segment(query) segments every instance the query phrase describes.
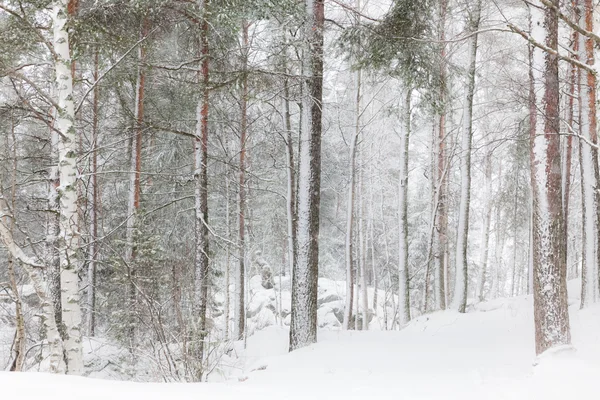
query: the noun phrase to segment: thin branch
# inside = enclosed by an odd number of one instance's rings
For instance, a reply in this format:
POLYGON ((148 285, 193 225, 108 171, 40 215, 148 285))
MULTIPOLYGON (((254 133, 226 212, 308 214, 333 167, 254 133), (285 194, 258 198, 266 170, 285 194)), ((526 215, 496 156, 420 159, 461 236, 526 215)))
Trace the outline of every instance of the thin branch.
POLYGON ((84 102, 87 97, 94 89, 105 77, 109 73, 118 65, 135 49, 155 32, 158 28, 153 29, 150 33, 139 40, 130 48, 114 63, 100 75, 96 81, 90 86, 83 96, 75 109, 75 115, 79 112, 84 102))
POLYGON ((558 51, 538 42, 528 34, 520 29, 514 25, 509 23, 508 26, 513 32, 518 34, 524 38, 530 43, 535 46, 551 54, 556 56, 560 60, 568 62, 581 68, 591 73, 592 74, 596 75, 596 70, 590 66, 572 58, 567 56, 561 55, 558 51))

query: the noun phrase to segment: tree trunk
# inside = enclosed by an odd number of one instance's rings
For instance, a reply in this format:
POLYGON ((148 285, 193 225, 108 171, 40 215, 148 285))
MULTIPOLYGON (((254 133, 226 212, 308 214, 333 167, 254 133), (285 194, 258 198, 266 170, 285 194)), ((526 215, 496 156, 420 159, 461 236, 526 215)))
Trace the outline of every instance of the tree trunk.
POLYGON ((37 264, 32 258, 28 257, 20 247, 15 243, 10 229, 9 228, 13 221, 8 221, 13 219, 8 208, 6 200, 0 190, 0 232, 0 236, 8 252, 14 260, 19 261, 31 280, 34 289, 40 301, 43 316, 42 321, 46 330, 46 338, 48 342, 49 349, 49 353, 50 372, 57 373, 64 373, 66 368, 65 362, 66 360, 63 349, 64 345, 56 323, 56 319, 54 315, 54 308, 47 284, 43 279, 41 272, 44 266, 37 264))
POLYGON ((481 0, 477 0, 469 21, 470 31, 473 35, 470 42, 469 52, 470 58, 465 100, 463 106, 463 126, 462 130, 460 166, 461 174, 461 193, 459 209, 455 264, 456 266, 455 287, 452 307, 463 314, 466 310, 468 287, 468 265, 467 254, 469 223, 470 193, 471 187, 471 160, 473 109, 473 100, 475 88, 475 77, 477 62, 477 56, 478 34, 481 10, 481 0))
MULTIPOLYGON (((126 229, 125 260, 129 286, 127 287, 129 300, 128 311, 128 339, 130 343, 130 350, 133 355, 133 350, 135 346, 135 315, 137 308, 136 269, 135 265, 136 251, 136 235, 137 215, 140 208, 141 186, 141 181, 142 135, 142 126, 144 118, 144 108, 145 82, 146 74, 144 65, 146 60, 146 50, 143 44, 138 47, 138 61, 135 94, 135 105, 133 129, 133 134, 131 145, 129 180, 128 207, 126 229)), ((139 38, 145 37, 147 33, 146 24, 143 20, 139 38)))
POLYGON ((60 232, 58 244, 61 270, 61 291, 62 321, 65 327, 65 339, 64 344, 66 364, 66 370, 68 374, 80 375, 83 370, 83 357, 81 337, 81 313, 78 277, 80 266, 78 247, 79 242, 77 200, 77 165, 78 143, 74 125, 73 81, 70 69, 71 59, 69 46, 67 0, 55 0, 52 14, 54 37, 55 65, 57 105, 56 129, 61 133, 58 145, 59 157, 59 175, 60 185, 58 189, 58 193, 60 200, 60 232))
POLYGON ((356 181, 356 150, 360 130, 357 123, 355 133, 352 137, 350 145, 350 185, 348 191, 346 223, 345 248, 346 278, 346 289, 345 308, 343 326, 344 330, 350 329, 350 324, 352 320, 352 308, 354 300, 353 298, 355 279, 354 273, 353 246, 354 212, 354 208, 356 181))
MULTIPOLYGON (((598 269, 598 198, 597 192, 598 174, 598 154, 597 150, 581 139, 579 145, 582 188, 582 223, 583 231, 581 308, 586 307, 596 300, 598 293, 598 281, 596 276, 598 269)), ((590 142, 597 145, 596 92, 596 76, 587 71, 583 70, 579 93, 580 103, 580 136, 590 142)), ((594 47, 593 40, 579 34, 579 59, 593 67, 595 63, 594 56, 594 47)), ((593 18, 593 0, 584 0, 584 8, 579 23, 583 29, 593 32, 594 27, 593 18)))
MULTIPOLYGON (((9 253, 7 256, 7 266, 10 289, 15 300, 15 333, 12 351, 13 361, 9 371, 22 371, 24 363, 26 350, 26 337, 25 324, 21 296, 18 290, 15 263, 14 257, 9 253)), ((6 160, 12 160, 11 177, 10 186, 11 184, 11 192, 10 201, 13 214, 15 211, 16 202, 17 157, 17 146, 13 113, 11 111, 10 120, 11 127, 10 132, 10 146, 7 136, 6 145, 6 160)), ((5 215, 2 222, 8 229, 12 237, 15 227, 14 218, 9 218, 5 215)))
POLYGON ((323 69, 323 48, 324 4, 323 0, 305 0, 307 20, 304 30, 306 46, 304 65, 304 86, 303 107, 305 123, 300 143, 301 149, 299 156, 298 225, 298 259, 292 282, 292 308, 290 330, 290 351, 315 343, 317 338, 318 255, 319 233, 320 189, 322 113, 323 69))
POLYGON ((287 221, 288 263, 290 274, 295 268, 297 257, 297 241, 296 237, 297 227, 296 202, 296 171, 294 159, 294 144, 291 119, 290 102, 290 95, 289 80, 287 76, 289 72, 287 66, 287 52, 286 50, 284 72, 286 76, 284 79, 284 106, 285 108, 284 121, 286 132, 286 156, 287 188, 286 203, 287 221))
POLYGON ((243 66, 244 74, 242 80, 241 109, 241 122, 240 141, 239 164, 238 211, 238 238, 239 260, 237 281, 239 295, 236 306, 237 310, 236 330, 236 336, 238 340, 242 340, 244 336, 246 318, 245 311, 245 295, 244 297, 246 248, 245 241, 245 220, 246 198, 246 186, 245 175, 247 124, 247 104, 248 98, 247 63, 249 41, 248 34, 248 22, 242 22, 243 50, 243 66))
MULTIPOLYGON (((533 216, 533 247, 534 309, 536 354, 540 354, 553 347, 570 344, 571 340, 567 300, 564 226, 562 204, 560 152, 559 78, 557 57, 538 48, 532 48, 532 59, 533 92, 536 107, 531 126, 531 173, 534 209, 533 216)), ((558 47, 558 18, 551 8, 542 5, 537 0, 530 9, 533 39, 556 51, 558 47)), ((558 0, 552 0, 553 4, 558 8, 558 0)))
POLYGON ((99 247, 98 242, 98 218, 99 204, 98 165, 97 151, 98 143, 98 112, 99 88, 97 84, 99 76, 98 73, 98 50, 96 50, 94 57, 94 74, 93 74, 95 86, 93 92, 92 140, 92 167, 91 174, 92 198, 90 212, 90 231, 91 235, 90 246, 90 259, 87 272, 88 286, 87 290, 88 322, 87 332, 92 338, 95 334, 95 324, 96 298, 95 294, 96 278, 96 268, 97 264, 99 247))
POLYGON ((208 32, 208 8, 210 4, 209 0, 200 0, 202 19, 200 23, 200 71, 198 77, 200 85, 200 94, 197 107, 196 134, 194 141, 195 167, 194 175, 195 185, 195 268, 196 280, 195 284, 196 296, 196 311, 198 323, 196 330, 197 347, 195 353, 196 361, 195 377, 198 381, 202 380, 204 372, 203 367, 204 354, 205 350, 206 326, 210 267, 209 262, 208 198, 208 180, 207 176, 208 150, 209 86, 209 55, 208 32))
POLYGON ((399 322, 401 327, 405 326, 411 319, 410 304, 409 274, 408 255, 408 217, 407 213, 408 193, 408 153, 411 128, 411 104, 412 88, 407 86, 404 103, 404 128, 401 133, 400 142, 400 163, 399 206, 399 310, 399 322))
POLYGON ((439 37, 440 43, 440 108, 437 146, 438 144, 437 158, 436 179, 438 187, 438 201, 436 215, 436 220, 435 243, 436 253, 434 257, 436 261, 436 309, 446 309, 446 292, 445 271, 446 259, 445 254, 447 250, 447 233, 448 219, 447 210, 446 175, 445 171, 447 167, 446 142, 446 102, 447 92, 446 82, 447 78, 446 61, 446 44, 444 43, 446 39, 445 30, 448 0, 440 0, 440 7, 439 37))
POLYGON ((484 214, 484 220, 482 226, 483 231, 481 256, 480 261, 481 268, 479 272, 479 277, 478 281, 477 294, 479 301, 485 301, 485 291, 486 278, 489 254, 489 242, 491 219, 493 206, 492 195, 492 165, 491 150, 487 151, 485 163, 485 198, 484 203, 485 207, 484 214))

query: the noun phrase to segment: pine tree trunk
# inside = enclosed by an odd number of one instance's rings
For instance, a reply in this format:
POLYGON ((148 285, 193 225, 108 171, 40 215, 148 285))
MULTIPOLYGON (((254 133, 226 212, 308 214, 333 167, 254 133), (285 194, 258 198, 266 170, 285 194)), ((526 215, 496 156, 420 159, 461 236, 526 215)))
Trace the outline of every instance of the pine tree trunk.
MULTIPOLYGON (((295 268, 297 257, 297 241, 296 237, 297 227, 296 202, 296 171, 294 157, 294 144, 291 119, 290 102, 290 95, 289 80, 286 76, 284 79, 284 109, 285 107, 284 121, 286 132, 286 154, 287 190, 286 201, 287 223, 288 263, 290 274, 295 268)), ((284 69, 286 75, 289 73, 287 66, 287 50, 286 55, 284 69)), ((285 269, 283 269, 285 275, 285 269)))
MULTIPOLYGON (((241 108, 241 120, 240 141, 239 164, 238 213, 238 247, 239 251, 238 260, 238 274, 237 278, 239 297, 238 295, 236 307, 237 308, 236 333, 237 340, 242 340, 244 337, 246 317, 245 312, 245 295, 244 297, 246 248, 245 241, 245 232, 246 186, 245 175, 247 124, 247 112, 248 88, 247 73, 245 72, 242 81, 241 108)), ((248 23, 243 21, 242 25, 243 55, 243 69, 246 71, 247 67, 247 53, 249 44, 248 31, 248 23)))
POLYGON ((399 241, 399 322, 401 327, 405 326, 411 319, 410 304, 409 276, 408 253, 408 217, 407 213, 408 193, 408 154, 411 126, 411 105, 412 89, 407 86, 404 103, 404 128, 401 133, 400 154, 400 163, 399 206, 399 232, 400 236, 399 241))
MULTIPOLYGON (((144 64, 146 59, 146 48, 141 44, 138 49, 138 60, 135 96, 133 134, 131 144, 128 203, 128 219, 126 225, 125 261, 128 278, 128 324, 127 334, 132 355, 135 347, 136 337, 135 315, 137 307, 136 269, 135 265, 136 253, 136 230, 138 213, 140 208, 141 186, 141 169, 142 147, 142 126, 144 118, 145 79, 146 75, 144 64)), ((146 37, 147 32, 145 19, 140 30, 140 38, 146 37)))
MULTIPOLYGON (((582 226, 583 230, 582 269, 582 281, 581 308, 585 307, 596 301, 598 294, 598 281, 596 275, 598 271, 598 196, 597 192, 598 174, 598 154, 597 150, 581 139, 579 145, 582 188, 582 226)), ((597 144, 596 93, 596 76, 584 70, 580 72, 582 77, 579 93, 580 102, 580 135, 593 144, 597 144)), ((594 44, 592 39, 579 34, 579 59, 591 66, 595 66, 594 53, 594 44)), ((579 24, 583 29, 593 32, 594 27, 593 20, 593 0, 584 0, 583 12, 579 24)))
POLYGON ((297 237, 298 243, 298 258, 292 281, 292 308, 290 330, 290 351, 315 343, 317 338, 317 310, 319 226, 321 150, 323 74, 323 48, 324 4, 323 0, 305 0, 307 21, 304 31, 307 48, 305 49, 304 72, 303 113, 305 122, 300 143, 301 150, 299 154, 298 227, 297 237))
POLYGON ((95 86, 93 92, 92 140, 92 158, 91 183, 92 189, 90 213, 90 231, 91 235, 90 242, 90 259, 87 274, 88 285, 87 290, 88 322, 87 331, 89 336, 93 337, 95 334, 96 291, 95 293, 96 281, 96 272, 99 248, 98 241, 98 218, 99 204, 98 165, 97 149, 98 145, 98 112, 99 88, 97 84, 99 76, 98 73, 98 50, 96 50, 94 57, 94 74, 93 74, 95 86))
POLYGON ((204 372, 203 365, 205 353, 206 321, 208 301, 209 277, 210 272, 209 257, 208 203, 208 181, 207 177, 208 149, 209 88, 209 56, 208 33, 208 14, 209 0, 200 0, 200 10, 202 14, 199 43, 201 60, 198 78, 200 85, 200 94, 197 107, 196 136, 194 140, 195 168, 194 172, 195 188, 195 268, 196 280, 195 284, 196 296, 195 312, 197 316, 196 337, 197 345, 194 353, 196 366, 195 371, 195 379, 201 382, 204 372))
MULTIPOLYGON (((531 174, 534 206, 533 219, 533 249, 534 310, 536 354, 540 354, 553 347, 570 344, 571 340, 567 300, 564 226, 562 205, 560 151, 560 136, 558 58, 538 48, 532 48, 532 61, 533 91, 536 106, 531 128, 531 174)), ((558 47, 558 18, 551 8, 542 5, 537 0, 530 9, 533 39, 556 51, 558 47)), ((558 8, 558 0, 552 0, 553 4, 558 8)))
POLYGON ((78 250, 79 239, 78 224, 77 189, 77 165, 78 143, 74 125, 73 83, 70 69, 71 61, 69 44, 67 0, 55 0, 52 14, 54 37, 53 42, 56 55, 55 64, 57 106, 56 129, 61 133, 58 145, 59 159, 59 176, 60 184, 58 191, 60 202, 60 232, 58 244, 61 270, 61 291, 62 321, 65 327, 65 336, 64 345, 66 364, 66 370, 68 374, 79 375, 83 372, 83 357, 81 337, 81 313, 78 277, 80 266, 78 250))
POLYGON ((471 182, 471 160, 473 108, 473 100, 475 88, 475 77, 477 62, 478 33, 481 10, 481 0, 478 0, 470 17, 469 26, 470 32, 474 33, 470 42, 469 53, 470 57, 465 100, 464 101, 460 164, 461 176, 461 193, 459 209, 455 264, 456 266, 455 287, 452 308, 462 313, 466 311, 468 288, 468 265, 467 254, 469 223, 469 217, 471 182))
POLYGON ((446 46, 445 42, 446 38, 445 30, 448 0, 440 0, 440 19, 439 26, 440 32, 439 36, 440 44, 440 111, 438 127, 436 183, 438 186, 438 200, 436 215, 435 247, 437 251, 434 257, 436 260, 436 309, 446 309, 446 297, 445 266, 447 262, 445 255, 447 251, 447 235, 448 219, 447 210, 446 175, 445 171, 447 167, 446 140, 446 102, 447 92, 446 82, 447 78, 446 63, 446 46))

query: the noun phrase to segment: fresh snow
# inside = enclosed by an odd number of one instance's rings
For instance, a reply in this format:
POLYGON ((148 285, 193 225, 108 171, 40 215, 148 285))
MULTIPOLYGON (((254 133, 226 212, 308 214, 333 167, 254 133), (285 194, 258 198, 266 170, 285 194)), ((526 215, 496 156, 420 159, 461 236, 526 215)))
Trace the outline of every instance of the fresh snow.
MULTIPOLYGON (((137 399, 198 399, 202 398, 229 399, 348 399, 374 397, 384 399, 568 399, 576 395, 581 399, 597 398, 595 382, 600 373, 600 304, 580 311, 578 295, 569 298, 574 349, 561 349, 536 358, 534 352, 533 311, 531 295, 507 299, 498 299, 470 307, 465 315, 450 310, 417 317, 403 331, 354 331, 320 330, 317 344, 286 354, 288 335, 286 327, 270 326, 248 338, 247 349, 240 355, 246 366, 227 381, 219 383, 181 384, 134 383, 37 373, 0 373, 0 385, 6 398, 58 400, 66 398, 125 400, 137 399)), ((569 282, 570 293, 579 293, 580 280, 569 282)))

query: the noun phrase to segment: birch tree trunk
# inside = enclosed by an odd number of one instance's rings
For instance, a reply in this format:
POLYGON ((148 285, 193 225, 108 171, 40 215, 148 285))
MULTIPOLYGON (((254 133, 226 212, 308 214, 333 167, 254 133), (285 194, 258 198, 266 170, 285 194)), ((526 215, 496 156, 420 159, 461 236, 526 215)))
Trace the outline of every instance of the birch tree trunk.
POLYGON ((410 306, 409 272, 408 259, 408 217, 407 213, 408 191, 408 153, 411 128, 411 106, 412 88, 407 87, 404 102, 404 128, 401 133, 400 142, 400 160, 399 209, 399 310, 399 322, 401 327, 405 326, 411 319, 410 306))
POLYGON ((479 273, 477 292, 478 301, 484 301, 485 297, 484 289, 485 289, 487 269, 489 254, 489 242, 491 219, 493 206, 492 197, 492 166, 491 151, 487 151, 485 163, 485 195, 484 204, 485 208, 484 213, 484 220, 482 226, 483 233, 482 240, 482 248, 480 258, 480 263, 481 267, 479 273))
POLYGON ((306 17, 304 31, 306 47, 304 54, 304 67, 303 114, 305 122, 300 142, 298 192, 298 256, 296 268, 293 272, 292 283, 292 308, 290 328, 290 351, 315 343, 317 338, 317 312, 318 266, 321 152, 322 113, 324 1, 320 0, 305 0, 306 17))
POLYGON ((355 180, 356 162, 356 150, 358 138, 360 131, 357 124, 355 133, 352 137, 350 145, 350 185, 348 190, 346 224, 345 247, 346 281, 346 293, 344 314, 343 327, 344 331, 350 329, 350 324, 352 320, 352 315, 353 297, 355 280, 354 271, 353 248, 354 211, 355 190, 356 184, 355 180))
POLYGON ((83 357, 81 337, 81 313, 78 274, 80 267, 78 248, 79 241, 77 195, 77 165, 78 143, 74 125, 73 85, 71 71, 71 60, 69 44, 67 0, 56 0, 53 5, 52 17, 54 34, 53 43, 56 56, 55 60, 56 90, 58 108, 56 122, 56 129, 61 133, 58 145, 59 157, 59 174, 60 184, 58 191, 60 202, 60 232, 58 244, 61 270, 61 293, 62 319, 65 329, 65 336, 64 345, 66 364, 66 370, 68 374, 80 375, 83 370, 83 357))
POLYGON ((54 373, 64 373, 66 369, 63 342, 56 323, 55 312, 47 282, 43 278, 41 272, 44 266, 38 264, 23 251, 14 241, 10 227, 14 222, 7 205, 6 199, 0 191, 0 236, 7 250, 14 260, 19 261, 29 277, 40 302, 42 310, 42 322, 46 330, 46 338, 48 342, 50 371, 54 373))
MULTIPOLYGON (((12 353, 13 361, 9 371, 22 371, 24 363, 26 351, 26 333, 21 296, 18 290, 15 260, 10 252, 7 256, 7 266, 10 289, 15 300, 15 334, 12 349, 12 353)), ((10 202, 12 211, 15 212, 17 168, 17 146, 13 113, 11 110, 10 121, 10 144, 7 136, 6 141, 6 160, 11 160, 12 162, 10 185, 10 202)), ((15 229, 14 219, 4 215, 2 223, 8 228, 11 237, 15 229)))
POLYGON ((455 287, 452 308, 464 314, 466 310, 468 287, 468 265, 467 254, 469 223, 471 172, 472 125, 473 99, 475 88, 475 77, 477 62, 477 56, 478 34, 481 10, 481 0, 477 0, 471 15, 469 23, 469 30, 473 34, 469 47, 469 66, 465 99, 464 101, 460 164, 461 176, 461 193, 459 209, 455 264, 456 266, 455 287))
MULTIPOLYGON (((581 308, 588 306, 597 299, 598 291, 598 280, 596 275, 598 270, 598 196, 597 192, 598 174, 598 154, 597 150, 585 142, 588 141, 593 144, 597 144, 596 91, 596 76, 588 71, 583 70, 579 94, 580 102, 580 136, 586 140, 580 140, 579 146, 582 184, 583 238, 582 261, 582 281, 581 308)), ((593 40, 579 34, 579 60, 593 67, 595 65, 593 40)), ((593 33, 594 29, 593 9, 593 0, 583 0, 583 11, 579 23, 582 28, 593 33)))
MULTIPOLYGON (((535 47, 532 51, 532 60, 533 94, 536 106, 531 128, 531 173, 533 193, 533 249, 534 310, 536 354, 540 354, 552 347, 571 344, 567 299, 565 245, 562 205, 560 152, 559 141, 559 96, 558 57, 535 47)), ((558 18, 550 7, 541 5, 539 1, 534 1, 530 11, 532 29, 531 34, 534 40, 556 51, 558 47, 558 18)), ((552 0, 553 6, 558 6, 558 0, 552 0)))

